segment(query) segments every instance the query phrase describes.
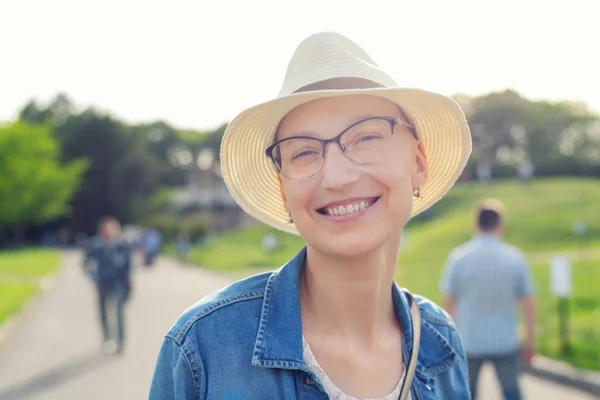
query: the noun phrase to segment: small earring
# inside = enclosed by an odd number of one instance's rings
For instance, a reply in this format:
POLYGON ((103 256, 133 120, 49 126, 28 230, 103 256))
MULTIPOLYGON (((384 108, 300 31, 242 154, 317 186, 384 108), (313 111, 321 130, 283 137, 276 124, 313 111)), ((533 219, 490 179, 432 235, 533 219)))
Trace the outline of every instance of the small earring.
POLYGON ((287 222, 288 224, 292 224, 293 223, 293 219, 291 217, 289 218, 288 218, 287 222))
POLYGON ((423 194, 421 192, 421 186, 422 185, 418 184, 418 188, 415 190, 413 192, 414 197, 421 198, 423 198, 423 194))

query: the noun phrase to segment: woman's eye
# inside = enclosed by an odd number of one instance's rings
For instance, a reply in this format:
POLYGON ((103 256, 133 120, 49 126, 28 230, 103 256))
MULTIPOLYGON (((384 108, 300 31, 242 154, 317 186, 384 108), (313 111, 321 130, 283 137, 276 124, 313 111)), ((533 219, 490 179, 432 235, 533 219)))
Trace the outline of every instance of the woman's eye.
POLYGON ((365 142, 367 141, 379 139, 379 136, 375 135, 366 135, 359 138, 359 142, 365 142))
POLYGON ((318 154, 319 153, 313 150, 306 150, 296 153, 293 157, 293 159, 295 159, 308 156, 313 156, 318 154))

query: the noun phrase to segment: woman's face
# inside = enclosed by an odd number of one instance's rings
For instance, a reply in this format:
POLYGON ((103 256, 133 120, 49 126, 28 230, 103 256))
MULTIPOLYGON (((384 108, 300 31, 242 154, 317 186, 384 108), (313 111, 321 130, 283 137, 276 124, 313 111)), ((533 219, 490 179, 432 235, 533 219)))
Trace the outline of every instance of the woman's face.
MULTIPOLYGON (((413 136, 409 127, 396 125, 389 141, 389 148, 376 164, 359 165, 350 160, 335 143, 329 143, 321 169, 317 174, 306 179, 291 179, 280 173, 282 195, 286 206, 300 234, 309 245, 326 253, 344 256, 356 256, 373 251, 394 240, 398 246, 399 234, 412 213, 413 191, 426 182, 426 159, 422 145, 413 136)), ((301 135, 327 139, 333 138, 361 117, 382 116, 397 118, 406 121, 396 104, 384 98, 366 95, 355 95, 321 99, 307 103, 291 111, 280 124, 277 140, 301 135)), ((354 139, 348 138, 346 144, 351 143, 354 139)))

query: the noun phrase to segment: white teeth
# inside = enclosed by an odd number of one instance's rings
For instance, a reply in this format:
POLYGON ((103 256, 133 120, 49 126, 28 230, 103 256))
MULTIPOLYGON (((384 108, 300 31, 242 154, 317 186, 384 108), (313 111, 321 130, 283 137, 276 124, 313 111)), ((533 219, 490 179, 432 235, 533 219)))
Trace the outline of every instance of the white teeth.
POLYGON ((347 205, 348 206, 341 206, 330 208, 326 210, 329 215, 341 215, 350 214, 364 209, 370 206, 372 204, 369 202, 361 201, 360 203, 347 205))

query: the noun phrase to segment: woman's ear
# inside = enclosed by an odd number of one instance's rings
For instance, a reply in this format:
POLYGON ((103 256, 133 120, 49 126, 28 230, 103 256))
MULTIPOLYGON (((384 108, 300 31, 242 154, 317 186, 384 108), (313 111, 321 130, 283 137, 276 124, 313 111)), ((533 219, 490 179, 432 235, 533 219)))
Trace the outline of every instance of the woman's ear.
POLYGON ((284 193, 283 188, 283 184, 280 173, 277 173, 277 178, 279 185, 280 193, 283 203, 284 207, 284 211, 285 209, 287 213, 288 212, 287 201, 287 199, 284 193))
POLYGON ((428 176, 428 164, 427 157, 423 143, 420 140, 417 144, 416 153, 416 181, 417 185, 422 187, 426 183, 428 176))

